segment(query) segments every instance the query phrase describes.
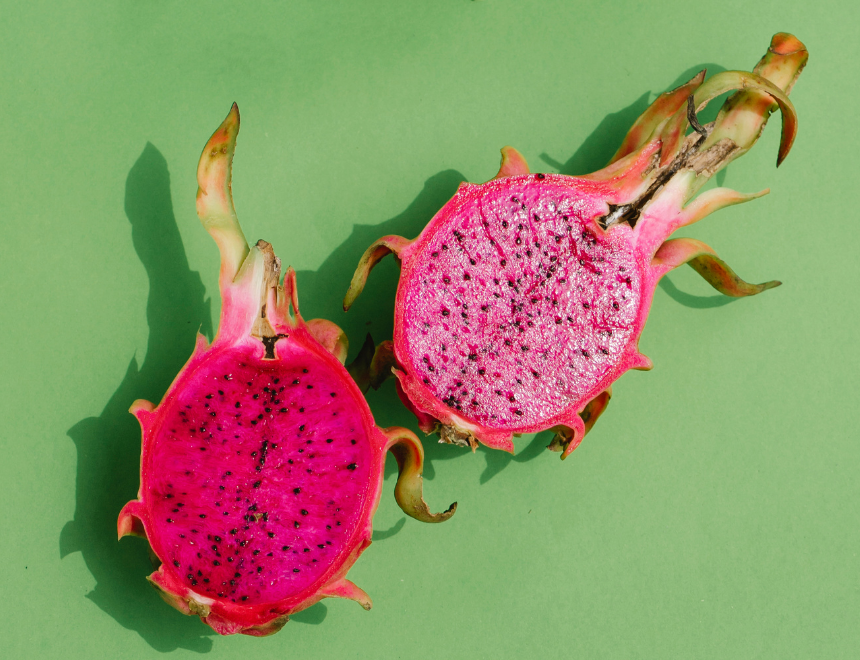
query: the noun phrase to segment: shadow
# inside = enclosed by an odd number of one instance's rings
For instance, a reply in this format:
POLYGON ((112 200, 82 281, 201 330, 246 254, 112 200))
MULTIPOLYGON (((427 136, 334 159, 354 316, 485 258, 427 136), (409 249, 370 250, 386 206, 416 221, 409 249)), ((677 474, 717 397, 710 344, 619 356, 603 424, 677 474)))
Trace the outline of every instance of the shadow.
POLYGON ((136 496, 139 485, 141 431, 128 406, 138 397, 158 402, 193 350, 197 329, 212 338, 210 303, 199 275, 190 270, 174 216, 167 163, 161 153, 149 142, 126 178, 125 211, 131 225, 134 248, 146 270, 150 284, 147 308, 149 335, 146 356, 141 366, 133 357, 121 383, 99 416, 81 420, 67 432, 77 448, 76 507, 74 518, 64 526, 59 541, 61 558, 79 551, 97 584, 86 597, 125 628, 136 631, 154 650, 168 652, 181 648, 203 653, 210 651, 214 632, 196 617, 186 617, 165 606, 144 578, 153 571, 140 539, 116 540, 116 519, 121 506, 136 496))
POLYGON ((294 622, 313 625, 319 625, 324 621, 327 615, 327 607, 322 601, 313 606, 290 616, 290 622, 294 622))
POLYGON ((724 295, 708 296, 698 296, 680 291, 671 281, 668 276, 663 276, 658 285, 662 289, 675 301, 687 307, 699 309, 715 308, 727 305, 740 299, 724 295))
POLYGON ((372 536, 372 541, 375 542, 387 539, 395 535, 401 531, 405 524, 406 518, 402 518, 390 528, 386 530, 374 530, 372 536))
MULTIPOLYGON (((540 158, 548 165, 562 174, 574 176, 588 174, 599 170, 606 166, 609 160, 619 147, 631 126, 651 103, 651 92, 645 92, 631 104, 621 110, 606 115, 570 158, 563 164, 546 153, 541 154, 540 158)), ((672 84, 656 94, 673 89, 686 82, 703 69, 707 69, 709 77, 726 69, 711 62, 692 67, 680 74, 672 84)), ((717 97, 697 116, 702 124, 713 121, 722 103, 722 97, 717 97)), ((725 169, 717 174, 717 181, 721 185, 725 178, 725 169)))
MULTIPOLYGON (((480 450, 485 454, 486 466, 478 481, 483 485, 498 474, 512 463, 523 463, 534 459, 548 452, 546 448, 552 439, 553 433, 548 430, 534 435, 530 443, 521 451, 513 455, 503 451, 488 449, 482 446, 480 450)), ((559 454, 552 453, 557 459, 559 454)))
POLYGON ((354 225, 351 235, 331 253, 316 271, 298 271, 297 275, 302 316, 306 318, 324 317, 338 324, 351 340, 350 360, 357 351, 369 331, 377 342, 391 338, 393 331, 394 300, 400 273, 399 267, 390 255, 375 267, 364 291, 348 313, 342 312, 342 301, 359 260, 368 246, 381 236, 391 234, 412 238, 418 235, 436 213, 454 194, 465 177, 455 170, 445 170, 427 179, 421 191, 403 212, 377 225, 354 225))
POLYGON ((539 158, 562 174, 574 176, 588 174, 602 169, 620 146, 627 132, 634 122, 648 106, 650 93, 646 92, 630 105, 614 113, 607 114, 576 151, 565 163, 560 163, 543 152, 539 158))

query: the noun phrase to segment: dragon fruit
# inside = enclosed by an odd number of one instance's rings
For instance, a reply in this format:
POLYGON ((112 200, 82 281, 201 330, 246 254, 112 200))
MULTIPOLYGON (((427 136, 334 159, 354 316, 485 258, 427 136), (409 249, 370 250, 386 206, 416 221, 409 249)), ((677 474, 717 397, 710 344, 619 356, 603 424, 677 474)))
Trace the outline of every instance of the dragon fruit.
POLYGON ((400 469, 394 496, 405 513, 424 522, 440 522, 453 515, 456 504, 440 515, 431 513, 422 497, 423 448, 415 435, 403 428, 376 428, 364 398, 344 366, 348 341, 338 327, 324 319, 305 322, 299 314, 294 270, 289 269, 280 285, 280 263, 269 244, 261 240, 250 249, 235 216, 230 185, 232 158, 240 122, 236 104, 206 145, 198 169, 197 212, 221 253, 220 289, 223 303, 218 335, 210 346, 201 334, 193 354, 158 406, 139 399, 131 408, 142 426, 141 484, 138 497, 123 508, 118 519, 118 537, 130 534, 147 537, 159 568, 148 578, 167 602, 186 614, 195 614, 220 634, 268 635, 280 629, 291 615, 326 597, 350 598, 369 610, 371 599, 344 576, 371 540, 372 518, 380 497, 386 450, 393 451, 400 469))
POLYGON ((744 195, 726 188, 714 188, 692 199, 712 175, 754 146, 770 114, 778 107, 782 114, 782 130, 777 165, 788 155, 798 127, 795 112, 787 96, 809 57, 803 44, 791 34, 774 35, 769 50, 751 73, 727 70, 706 80, 704 71, 676 89, 660 95, 634 124, 607 167, 591 175, 530 174, 525 159, 512 147, 503 147, 500 171, 492 180, 476 186, 465 182, 414 241, 393 235, 378 239, 363 255, 343 303, 346 311, 361 292, 371 268, 383 257, 393 252, 402 268, 396 296, 393 342, 381 343, 372 359, 379 383, 387 371, 395 372, 400 399, 416 414, 422 431, 439 433, 441 442, 513 450, 512 436, 550 429, 556 431, 549 448, 569 456, 608 405, 612 383, 629 369, 651 369, 651 362, 637 348, 658 280, 666 273, 686 262, 721 293, 731 296, 750 296, 779 285, 776 281, 755 285, 743 281, 705 243, 689 238, 668 239, 674 231, 724 207, 755 199, 769 191, 744 195), (695 116, 711 99, 737 89, 712 122, 702 127, 695 116))

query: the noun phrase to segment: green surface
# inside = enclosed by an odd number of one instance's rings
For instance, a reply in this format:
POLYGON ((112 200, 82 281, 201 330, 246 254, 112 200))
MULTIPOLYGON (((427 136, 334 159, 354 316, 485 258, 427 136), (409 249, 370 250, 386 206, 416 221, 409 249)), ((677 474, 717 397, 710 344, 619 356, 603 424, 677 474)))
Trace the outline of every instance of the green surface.
MULTIPOLYGON (((858 233, 856 229, 858 8, 855 2, 592 3, 507 0, 408 2, 7 2, 0 27, 3 145, 0 261, 3 458, 0 462, 0 562, 4 573, 0 641, 8 658, 186 657, 325 658, 850 658, 860 646, 857 401, 858 233), (566 463, 542 449, 549 435, 519 439, 515 456, 427 444, 426 496, 436 509, 458 499, 457 516, 439 527, 406 520, 393 501, 390 462, 373 543, 349 575, 375 599, 371 613, 348 601, 324 600, 268 639, 220 638, 195 618, 184 617, 161 602, 145 581, 150 566, 142 540, 115 541, 115 514, 137 492, 138 430, 126 408, 138 396, 157 400, 190 352, 197 327, 210 335, 218 310, 216 248, 194 215, 195 171, 200 149, 236 100, 243 114, 233 181, 238 212, 249 238, 265 238, 296 268, 303 313, 342 323, 357 348, 367 328, 379 339, 389 336, 396 266, 384 263, 349 316, 339 302, 363 247, 383 232, 414 236, 463 179, 481 182, 496 173, 499 147, 512 143, 537 170, 582 173, 601 167, 647 100, 706 64, 712 72, 754 66, 775 31, 793 31, 808 45, 811 61, 792 94, 800 119, 799 137, 789 159, 776 171, 778 127, 773 123, 753 151, 728 168, 724 183, 745 192, 771 187, 769 197, 723 211, 684 232, 712 244, 741 276, 755 282, 777 278, 785 285, 755 298, 729 302, 685 269, 670 275, 657 292, 641 346, 656 368, 623 376, 607 413, 566 463)), ((389 385, 369 398, 378 422, 414 425, 389 385)))

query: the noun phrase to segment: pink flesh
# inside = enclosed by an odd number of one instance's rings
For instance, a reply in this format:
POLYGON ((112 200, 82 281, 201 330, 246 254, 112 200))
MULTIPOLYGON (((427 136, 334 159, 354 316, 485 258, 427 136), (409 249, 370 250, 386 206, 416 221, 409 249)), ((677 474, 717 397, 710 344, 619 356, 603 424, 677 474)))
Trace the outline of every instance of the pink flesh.
POLYGON ((160 545, 155 551, 187 587, 202 595, 247 604, 285 600, 311 587, 349 548, 373 490, 371 480, 372 446, 361 412, 339 373, 310 353, 291 351, 277 361, 260 359, 237 347, 215 352, 196 369, 177 397, 170 400, 149 457, 146 483, 150 522, 159 530, 149 538, 160 545))
POLYGON ((607 211, 600 199, 580 190, 575 179, 553 175, 528 175, 492 181, 478 186, 465 186, 440 212, 416 244, 409 248, 398 293, 398 314, 410 322, 397 324, 396 344, 398 357, 412 378, 460 416, 479 425, 499 429, 520 429, 550 418, 586 398, 621 362, 632 339, 642 296, 641 266, 636 261, 630 228, 622 225, 604 233, 593 220, 607 211))

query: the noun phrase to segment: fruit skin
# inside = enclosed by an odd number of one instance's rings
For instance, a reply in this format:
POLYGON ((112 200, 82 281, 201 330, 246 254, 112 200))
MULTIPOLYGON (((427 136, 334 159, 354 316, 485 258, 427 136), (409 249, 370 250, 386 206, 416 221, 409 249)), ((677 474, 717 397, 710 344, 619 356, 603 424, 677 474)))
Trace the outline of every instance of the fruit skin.
POLYGON ((345 311, 354 303, 375 263, 392 252, 402 268, 396 299, 393 342, 381 344, 371 362, 392 365, 399 395, 426 433, 436 431, 443 442, 513 451, 512 436, 550 429, 557 433, 548 447, 568 457, 607 406, 613 382, 629 369, 651 369, 651 361, 637 350, 657 282, 667 271, 687 263, 726 296, 749 296, 779 285, 776 281, 755 285, 744 282, 705 243, 689 238, 669 239, 674 231, 724 207, 757 198, 769 191, 746 195, 724 188, 712 189, 692 199, 711 176, 754 145, 772 111, 778 106, 784 119, 777 165, 787 156, 797 131, 796 114, 787 96, 808 59, 807 50, 795 36, 779 32, 752 73, 728 70, 704 81, 704 71, 685 84, 660 96, 636 121, 607 167, 591 175, 530 174, 525 159, 512 147, 503 147, 500 171, 491 181, 476 185, 465 183, 415 240, 385 235, 368 248, 360 261, 344 301, 345 311), (741 90, 727 100, 714 123, 702 128, 694 115, 715 97, 732 90, 741 90), (590 317, 576 317, 572 300, 575 296, 590 317), (597 329, 616 344, 602 346, 597 329), (621 294, 616 277, 621 277, 630 291, 621 294), (511 266, 533 244, 521 266, 511 266), (553 329, 568 322, 572 326, 563 333, 553 329), (563 240, 571 245, 570 251, 555 247, 563 240), (567 304, 568 315, 554 312, 567 304))
MULTIPOLYGON (((378 429, 361 392, 343 365, 348 343, 342 330, 322 318, 305 322, 299 312, 294 271, 290 268, 280 285, 280 262, 264 240, 249 248, 234 212, 230 182, 232 158, 240 122, 236 104, 205 147, 198 168, 198 214, 221 252, 220 288, 223 302, 218 334, 210 346, 200 334, 193 354, 157 406, 139 399, 130 408, 142 426, 141 484, 138 497, 123 508, 117 522, 118 534, 147 537, 157 569, 148 579, 166 601, 184 613, 197 615, 220 634, 270 635, 283 627, 289 616, 327 597, 350 598, 370 610, 371 598, 345 577, 348 570, 371 541, 372 517, 381 495, 386 451, 393 451, 399 467, 395 500, 408 515, 426 522, 442 522, 454 514, 456 503, 443 513, 431 514, 422 496, 423 448, 415 435, 403 428, 378 429), (347 492, 340 509, 353 514, 344 520, 346 533, 328 547, 320 543, 321 564, 299 563, 307 553, 264 560, 251 549, 281 544, 274 538, 289 529, 288 498, 303 490, 286 488, 290 480, 347 492), (301 417, 301 442, 287 437, 291 417, 305 408, 281 409, 284 417, 241 425, 241 413, 259 400, 250 389, 231 391, 225 369, 270 383, 278 375, 300 367, 311 383, 331 389, 331 405, 317 404, 316 414, 301 417), (239 567, 258 566, 249 577, 236 570, 237 589, 245 588, 245 598, 213 595, 211 584, 222 563, 210 561, 221 552, 239 567), (305 440, 320 439, 319 459, 304 474, 284 458, 302 453, 305 440), (242 522, 212 515, 211 499, 224 500, 225 483, 247 498, 235 507, 224 501, 223 515, 244 513, 242 522), (218 429, 175 429, 204 408, 212 418, 218 429), (223 463, 209 456, 238 454, 261 443, 263 448, 251 462, 238 458, 223 463), (333 423, 323 416, 338 410, 354 423, 349 446, 346 421, 333 423), (267 498, 266 513, 247 513, 251 498, 267 498), (291 588, 288 580, 303 571, 310 571, 310 582, 291 588), (218 444, 224 426, 238 431, 242 432, 218 444), (334 429, 326 443, 313 431, 334 429), (181 566, 191 556, 199 573, 186 573, 191 567, 181 566), (361 464, 344 465, 347 455, 359 455, 361 464), (208 521, 205 513, 190 520, 188 511, 210 511, 208 521), (183 500, 166 518, 162 516, 179 498, 183 500), (277 590, 278 599, 266 597, 277 590), (202 485, 197 492, 187 490, 202 485)), ((321 533, 334 503, 332 491, 300 493, 312 511, 302 510, 303 544, 310 534, 321 533)))

